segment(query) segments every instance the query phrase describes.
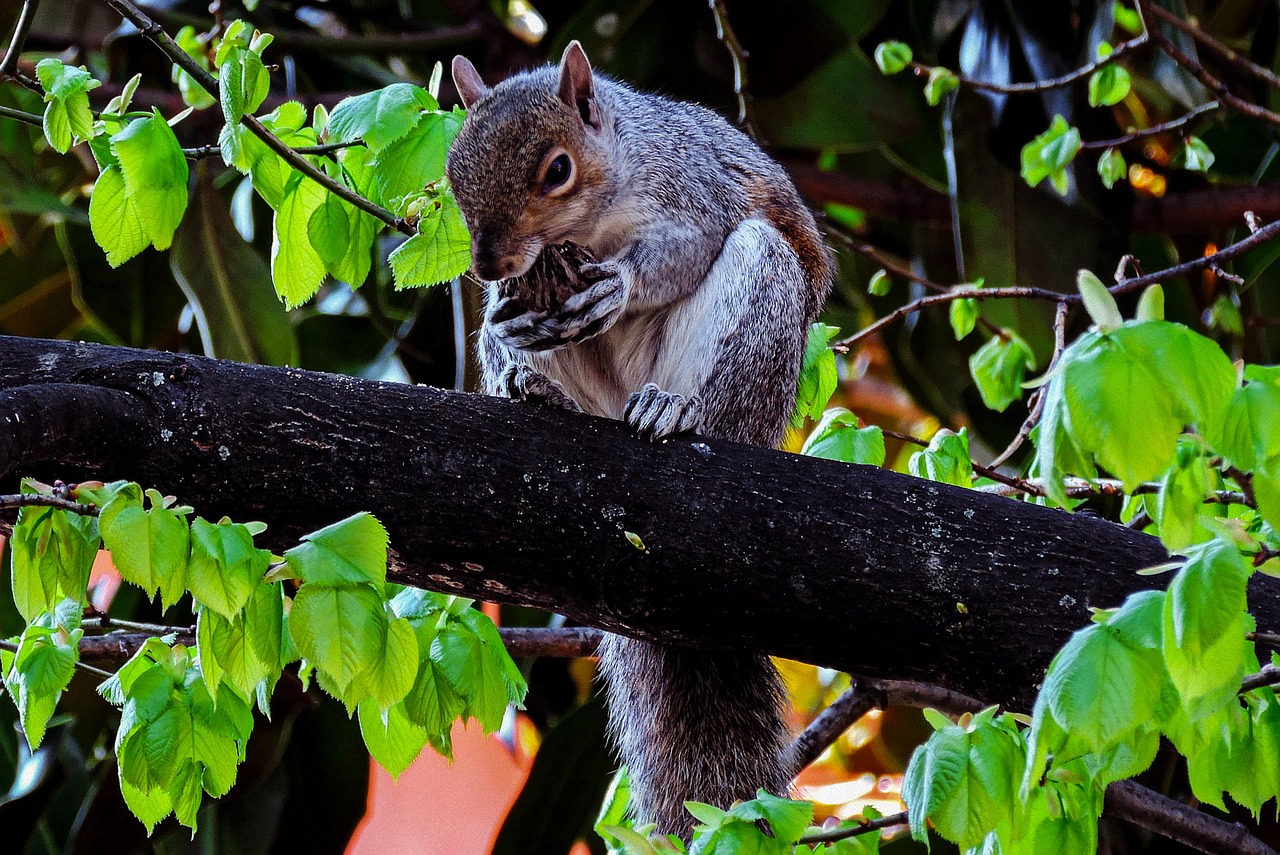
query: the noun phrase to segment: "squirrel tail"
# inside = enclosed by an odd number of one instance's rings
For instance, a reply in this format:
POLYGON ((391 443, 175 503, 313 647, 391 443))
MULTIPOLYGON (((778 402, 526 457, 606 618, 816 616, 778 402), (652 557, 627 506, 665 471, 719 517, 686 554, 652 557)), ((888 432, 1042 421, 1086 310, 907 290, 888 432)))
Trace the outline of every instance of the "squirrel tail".
POLYGON ((607 633, 599 649, 601 672, 606 682, 612 736, 629 771, 633 814, 641 821, 656 822, 658 831, 689 839, 694 821, 684 806, 685 801, 701 801, 727 809, 733 801, 754 798, 760 786, 776 794, 785 794, 790 780, 781 766, 781 756, 788 735, 781 713, 784 694, 779 674, 766 656, 731 650, 709 652, 661 646, 607 633))

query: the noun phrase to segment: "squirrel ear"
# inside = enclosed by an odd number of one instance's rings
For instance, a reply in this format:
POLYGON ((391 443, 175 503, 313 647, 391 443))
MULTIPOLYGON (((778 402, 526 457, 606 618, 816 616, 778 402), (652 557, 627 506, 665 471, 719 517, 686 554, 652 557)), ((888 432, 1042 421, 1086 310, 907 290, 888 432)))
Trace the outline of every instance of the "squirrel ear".
POLYGON ((489 91, 475 67, 466 57, 457 54, 452 62, 452 77, 464 107, 469 108, 489 91))
POLYGON ((594 90, 593 74, 589 61, 581 45, 577 40, 572 40, 564 51, 559 68, 559 96, 565 103, 577 110, 585 124, 597 129, 600 125, 594 90))

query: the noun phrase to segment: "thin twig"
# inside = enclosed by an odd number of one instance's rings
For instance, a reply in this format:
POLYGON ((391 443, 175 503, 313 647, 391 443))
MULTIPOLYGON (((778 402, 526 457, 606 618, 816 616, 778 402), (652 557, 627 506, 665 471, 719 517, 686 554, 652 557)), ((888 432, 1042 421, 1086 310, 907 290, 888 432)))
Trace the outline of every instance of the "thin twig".
POLYGON ((16 71, 18 60, 35 15, 39 0, 25 0, 17 22, 7 51, 3 59, 0 63, 0 77, 4 77, 12 74, 16 71))
MULTIPOLYGON (((1203 85, 1215 94, 1221 103, 1240 113, 1280 127, 1280 115, 1260 106, 1247 101, 1234 94, 1226 83, 1212 75, 1202 66, 1198 59, 1185 53, 1166 36, 1157 29, 1148 28, 1157 45, 1180 66, 1191 74, 1203 85)), ((1136 7, 1140 12, 1154 12, 1156 8, 1149 0, 1137 0, 1136 7)))
POLYGON ((7 118, 38 127, 43 127, 43 120, 42 116, 35 114, 0 105, 0 118, 7 118))
POLYGON ((1223 108, 1219 101, 1211 101, 1197 107, 1185 114, 1175 119, 1160 123, 1147 128, 1132 130, 1120 137, 1110 139, 1082 142, 1080 149, 1085 150, 1095 150, 1115 147, 1144 138, 1162 134, 1179 129, 1198 118, 1223 108))
POLYGON ((1280 648, 1280 634, 1264 632, 1252 632, 1246 634, 1246 639, 1257 643, 1276 648, 1280 648))
MULTIPOLYGON (((300 155, 326 155, 347 148, 364 144, 362 139, 343 142, 334 142, 316 145, 291 147, 293 151, 300 155)), ((217 143, 203 146, 182 149, 183 154, 190 160, 196 161, 220 154, 221 148, 217 143)))
MULTIPOLYGON (((331 179, 264 126, 255 116, 245 114, 240 122, 262 140, 266 145, 294 168, 342 199, 394 229, 409 236, 416 235, 416 229, 403 219, 382 208, 344 185, 331 179)), ((158 47, 171 61, 188 74, 207 92, 214 97, 218 96, 218 81, 207 71, 199 66, 161 27, 130 0, 100 0, 138 28, 142 35, 158 47)))
MULTIPOLYGON (((1033 394, 1035 399, 1030 411, 1013 440, 989 465, 997 469, 1005 463, 1021 446, 1029 438, 1030 434, 1042 416, 1045 404, 1044 388, 1042 387, 1033 394)), ((1056 308, 1054 324, 1055 347, 1050 362, 1046 369, 1046 374, 1052 372, 1065 348, 1065 329, 1069 306, 1064 302, 1059 302, 1056 308)))
MULTIPOLYGON (((957 75, 960 84, 977 89, 1008 94, 1030 94, 1067 86, 1092 74, 1100 69, 1145 46, 1150 38, 1145 30, 1141 35, 1117 45, 1110 54, 1061 76, 1041 81, 1022 83, 1000 84, 957 75)), ((912 62, 910 66, 917 76, 928 76, 934 67, 918 62, 912 62)))
MULTIPOLYGON (((1067 497, 1076 498, 1107 496, 1151 495, 1159 493, 1163 486, 1157 482, 1144 482, 1137 485, 1128 491, 1120 480, 1103 478, 1093 479, 1066 477, 1061 480, 1067 497)), ((1241 491, 1213 490, 1202 499, 1205 504, 1234 504, 1251 506, 1249 498, 1241 491)), ((974 489, 993 495, 1010 496, 1023 492, 1021 488, 1001 484, 980 486, 974 489)), ((1023 483, 1036 489, 1043 490, 1046 480, 1039 478, 1027 478, 1023 483)))
POLYGON ((798 844, 811 845, 836 842, 874 831, 901 825, 905 825, 909 822, 906 810, 898 813, 881 817, 876 819, 856 818, 857 826, 835 828, 813 833, 802 837, 798 840, 798 844))
POLYGON ((1254 77, 1274 89, 1280 90, 1280 77, 1270 70, 1239 54, 1196 25, 1182 19, 1158 5, 1153 5, 1149 8, 1156 16, 1212 51, 1227 63, 1239 71, 1254 77))
POLYGON ((788 776, 793 778, 810 765, 843 733, 866 713, 881 706, 884 702, 882 697, 862 689, 855 678, 853 684, 815 718, 798 737, 794 739, 783 753, 781 763, 788 776))
POLYGON ((104 629, 117 628, 157 636, 161 636, 173 634, 194 634, 195 626, 182 627, 134 621, 113 617, 89 605, 85 611, 83 620, 104 629))
POLYGON ((1257 673, 1246 676, 1239 691, 1243 694, 1254 689, 1280 684, 1280 669, 1273 665, 1267 664, 1260 669, 1257 673))
POLYGON ((11 509, 29 506, 46 507, 56 508, 69 511, 80 515, 97 516, 99 512, 98 508, 92 505, 80 503, 61 496, 37 493, 17 494, 0 495, 0 509, 11 509))
POLYGON ((722 0, 707 0, 715 22, 717 37, 729 53, 733 69, 734 81, 734 92, 738 106, 737 125, 754 139, 758 139, 755 127, 753 103, 749 88, 746 64, 748 53, 743 47, 729 21, 727 10, 722 0))

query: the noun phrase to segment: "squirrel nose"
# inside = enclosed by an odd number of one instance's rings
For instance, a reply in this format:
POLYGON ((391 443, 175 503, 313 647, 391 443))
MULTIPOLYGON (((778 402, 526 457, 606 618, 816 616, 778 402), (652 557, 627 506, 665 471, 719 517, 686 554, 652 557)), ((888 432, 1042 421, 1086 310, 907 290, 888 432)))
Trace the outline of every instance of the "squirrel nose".
POLYGON ((472 265, 475 272, 481 279, 488 281, 495 281, 509 277, 514 272, 517 263, 515 259, 510 256, 499 256, 492 244, 485 242, 473 241, 472 248, 472 265))

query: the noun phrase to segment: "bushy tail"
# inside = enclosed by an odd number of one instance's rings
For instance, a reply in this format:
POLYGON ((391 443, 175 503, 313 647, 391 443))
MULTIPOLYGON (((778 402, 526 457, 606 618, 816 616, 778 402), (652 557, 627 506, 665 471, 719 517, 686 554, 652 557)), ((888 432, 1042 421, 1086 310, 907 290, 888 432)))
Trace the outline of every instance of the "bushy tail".
POLYGON ((735 800, 754 798, 759 787, 784 795, 789 782, 779 759, 788 737, 781 713, 783 690, 780 677, 766 656, 736 651, 707 652, 662 646, 607 634, 600 647, 601 672, 606 682, 612 736, 630 773, 633 814, 641 821, 656 822, 660 832, 675 833, 688 840, 694 820, 684 807, 684 801, 700 801, 726 808, 735 800))

